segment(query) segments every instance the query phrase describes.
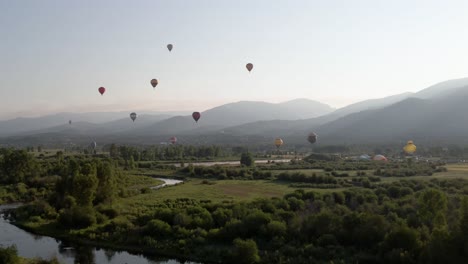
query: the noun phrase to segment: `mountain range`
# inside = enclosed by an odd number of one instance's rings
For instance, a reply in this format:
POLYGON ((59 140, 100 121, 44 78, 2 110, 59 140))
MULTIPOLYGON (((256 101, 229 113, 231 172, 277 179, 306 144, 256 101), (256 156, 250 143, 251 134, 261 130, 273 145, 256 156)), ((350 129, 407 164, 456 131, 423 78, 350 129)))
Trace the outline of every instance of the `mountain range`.
POLYGON ((103 144, 114 142, 133 144, 157 144, 174 135, 178 137, 180 143, 203 144, 219 143, 236 144, 270 143, 276 137, 282 137, 286 144, 307 144, 305 138, 309 132, 314 131, 319 135, 317 144, 374 144, 396 142, 402 143, 409 139, 419 142, 435 144, 445 144, 468 143, 468 105, 465 101, 468 96, 468 78, 442 82, 415 93, 405 93, 378 99, 367 100, 337 109, 313 100, 299 99, 276 104, 263 102, 243 101, 222 105, 203 112, 200 120, 196 124, 188 113, 153 113, 139 115, 136 121, 132 122, 126 113, 87 113, 83 114, 63 113, 36 118, 19 118, 0 122, 0 145, 29 145, 34 144, 57 145, 71 143, 84 144, 94 139, 103 144), (72 124, 68 125, 68 120, 73 120, 72 124))

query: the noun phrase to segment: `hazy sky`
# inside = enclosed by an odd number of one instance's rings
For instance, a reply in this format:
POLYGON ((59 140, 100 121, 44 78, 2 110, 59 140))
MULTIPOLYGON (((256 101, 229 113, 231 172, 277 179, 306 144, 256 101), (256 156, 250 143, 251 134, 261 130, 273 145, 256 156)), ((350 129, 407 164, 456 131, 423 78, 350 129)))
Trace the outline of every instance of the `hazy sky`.
POLYGON ((417 91, 440 81, 468 76, 468 1, 395 0, 389 1, 371 0, 365 1, 261 0, 143 0, 82 0, 78 1, 48 0, 0 0, 0 118, 62 111, 191 110, 201 111, 223 103, 244 100, 258 100, 277 102, 298 98, 310 98, 338 107, 364 99, 383 97, 408 91, 417 91), (155 91, 150 85, 151 78, 157 78, 160 82, 155 91), (254 63, 254 70, 249 74, 245 67, 246 62, 254 63), (108 89, 102 98, 97 90, 101 85, 108 89), (166 48, 167 43, 174 43, 174 49, 170 54, 166 48))

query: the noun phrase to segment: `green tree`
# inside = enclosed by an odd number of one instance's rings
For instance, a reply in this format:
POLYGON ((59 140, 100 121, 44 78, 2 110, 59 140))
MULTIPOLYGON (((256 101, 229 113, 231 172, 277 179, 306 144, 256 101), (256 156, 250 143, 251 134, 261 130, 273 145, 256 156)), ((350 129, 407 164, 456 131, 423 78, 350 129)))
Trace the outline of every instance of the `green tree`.
POLYGON ((438 190, 434 189, 429 189, 422 192, 419 198, 418 205, 419 205, 418 214, 422 222, 426 224, 430 229, 438 224, 433 221, 438 215, 438 223, 441 223, 441 216, 445 215, 447 208, 447 199, 444 193, 438 190))
POLYGON ((422 257, 427 259, 425 259, 424 263, 442 263, 447 262, 451 255, 448 249, 449 243, 449 234, 446 228, 435 228, 432 233, 430 240, 422 257))
POLYGON ((421 247, 421 242, 419 239, 417 231, 406 226, 400 226, 402 227, 397 227, 391 232, 387 235, 382 245, 383 249, 384 257, 388 263, 412 263, 408 260, 415 259, 419 255, 419 251, 421 247))
POLYGON ((147 233, 152 235, 155 237, 165 237, 170 234, 171 230, 171 226, 167 223, 158 219, 154 219, 154 220, 149 221, 146 226, 146 231, 147 233))
POLYGON ((465 195, 462 201, 460 211, 460 216, 459 227, 460 233, 459 235, 460 239, 459 246, 460 247, 462 248, 458 252, 463 252, 461 258, 468 259, 468 196, 465 195))
POLYGON ((286 235, 287 229, 286 224, 283 222, 277 221, 273 221, 267 224, 267 234, 271 237, 282 237, 286 235))
POLYGON ((242 153, 240 161, 241 165, 244 165, 249 167, 254 165, 254 160, 252 154, 249 152, 246 152, 242 153))
POLYGON ((234 255, 234 263, 239 263, 246 264, 257 263, 261 260, 258 254, 258 250, 257 245, 255 241, 250 239, 246 240, 243 240, 239 238, 238 238, 234 240, 234 248, 235 246, 234 255))
POLYGON ((114 175, 115 173, 113 166, 108 162, 104 162, 99 164, 98 163, 97 172, 97 177, 99 182, 98 187, 99 192, 97 192, 96 197, 96 202, 107 202, 112 203, 115 194, 116 186, 116 180, 114 175))
POLYGON ((96 173, 96 167, 90 164, 86 164, 83 170, 87 174, 79 173, 75 174, 72 181, 72 194, 76 201, 78 205, 83 206, 92 206, 92 202, 94 201, 98 185, 98 179, 96 173))
POLYGON ((119 151, 116 145, 117 144, 111 144, 110 151, 110 156, 113 158, 117 158, 119 155, 119 151))
POLYGON ((17 183, 26 181, 35 177, 39 176, 40 167, 35 159, 29 154, 24 150, 8 150, 4 152, 3 156, 0 160, 0 182, 9 183, 17 183))
POLYGON ((135 169, 136 166, 135 163, 133 155, 131 155, 130 158, 128 165, 128 168, 131 169, 135 169))
POLYGON ((465 195, 462 200, 461 204, 460 213, 460 219, 459 226, 461 233, 467 240, 468 243, 468 196, 466 195, 465 195))
POLYGON ((15 246, 12 246, 4 248, 0 247, 0 263, 11 264, 15 264, 20 263, 20 260, 17 254, 17 250, 15 246))

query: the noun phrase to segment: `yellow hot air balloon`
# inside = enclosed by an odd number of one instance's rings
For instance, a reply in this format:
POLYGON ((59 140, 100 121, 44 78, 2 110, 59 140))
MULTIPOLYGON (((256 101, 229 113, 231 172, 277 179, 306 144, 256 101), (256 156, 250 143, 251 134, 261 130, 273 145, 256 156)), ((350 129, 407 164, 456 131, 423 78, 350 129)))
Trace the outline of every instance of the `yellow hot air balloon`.
POLYGON ((411 154, 412 154, 417 150, 416 145, 414 145, 413 141, 409 140, 411 141, 408 141, 406 145, 405 145, 403 149, 406 153, 411 154))
POLYGON ((283 144, 283 140, 280 138, 276 138, 274 142, 275 146, 278 148, 283 144))

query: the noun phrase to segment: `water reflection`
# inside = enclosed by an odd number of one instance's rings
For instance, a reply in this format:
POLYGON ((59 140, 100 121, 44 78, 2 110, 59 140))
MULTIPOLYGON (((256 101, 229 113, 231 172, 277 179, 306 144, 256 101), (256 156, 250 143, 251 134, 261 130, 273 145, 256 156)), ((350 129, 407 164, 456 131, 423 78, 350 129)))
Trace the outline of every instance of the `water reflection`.
POLYGON ((104 250, 104 253, 107 258, 108 262, 111 262, 112 258, 115 256, 115 252, 111 250, 104 250))
POLYGON ((76 250, 75 260, 74 262, 75 264, 94 263, 95 263, 94 253, 92 248, 91 247, 83 246, 79 246, 79 245, 75 248, 76 250))
POLYGON ((69 258, 74 258, 76 253, 75 254, 75 249, 69 245, 66 245, 65 243, 58 241, 57 242, 59 243, 58 248, 58 250, 60 254, 69 258))

